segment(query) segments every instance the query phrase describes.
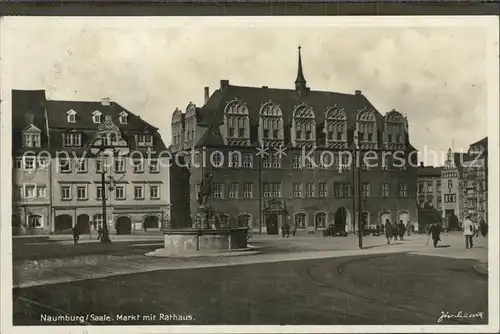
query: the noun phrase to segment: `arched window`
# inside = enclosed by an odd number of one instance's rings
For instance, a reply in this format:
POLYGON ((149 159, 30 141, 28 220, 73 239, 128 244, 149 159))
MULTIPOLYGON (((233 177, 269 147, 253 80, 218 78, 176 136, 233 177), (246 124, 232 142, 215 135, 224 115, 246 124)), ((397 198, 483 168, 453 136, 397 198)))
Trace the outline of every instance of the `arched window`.
POLYGON ((303 228, 307 227, 307 214, 302 212, 300 213, 295 214, 294 221, 296 227, 299 228, 303 228))
POLYGON ((364 108, 358 112, 356 119, 356 128, 358 136, 358 142, 361 149, 377 149, 378 145, 377 126, 375 112, 366 108, 364 108))
POLYGON ((315 214, 315 227, 318 228, 322 228, 326 227, 327 218, 327 214, 324 212, 319 212, 315 214))
POLYGON ((226 129, 226 133, 225 137, 226 145, 237 146, 248 146, 250 143, 250 129, 249 112, 247 107, 245 103, 237 99, 227 102, 224 112, 225 121, 226 129))
POLYGON ((311 107, 304 104, 301 104, 295 108, 293 112, 292 129, 291 137, 292 139, 292 144, 296 147, 310 146, 314 146, 316 142, 316 128, 315 115, 313 110, 311 107))
POLYGON ((184 116, 180 110, 176 108, 172 116, 171 126, 172 130, 172 149, 175 151, 181 149, 183 144, 183 116, 184 116))
POLYGON ((282 112, 280 106, 270 100, 269 102, 263 104, 260 110, 259 117, 259 140, 262 145, 267 146, 283 146, 284 142, 284 132, 282 112))
POLYGON ((328 108, 325 113, 325 120, 324 129, 326 141, 326 146, 333 148, 347 148, 347 126, 346 115, 343 109, 341 109, 336 106, 328 108))
POLYGON ((238 217, 238 226, 241 227, 252 227, 251 222, 251 216, 248 214, 240 214, 238 217))
POLYGON ((391 149, 399 149, 405 146, 406 136, 406 121, 403 115, 395 110, 393 110, 386 114, 385 118, 384 131, 384 147, 391 149))

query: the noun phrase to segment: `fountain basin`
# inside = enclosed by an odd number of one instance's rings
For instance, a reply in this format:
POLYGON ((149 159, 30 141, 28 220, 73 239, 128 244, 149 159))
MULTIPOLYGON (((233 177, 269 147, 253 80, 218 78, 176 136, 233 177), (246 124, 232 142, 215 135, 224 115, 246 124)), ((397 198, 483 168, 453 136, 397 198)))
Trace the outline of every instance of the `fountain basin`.
POLYGON ((232 251, 248 249, 247 241, 247 237, 249 229, 246 227, 238 227, 234 228, 202 229, 189 228, 175 229, 167 229, 163 230, 164 236, 164 248, 166 252, 174 253, 191 252, 195 252, 232 251))

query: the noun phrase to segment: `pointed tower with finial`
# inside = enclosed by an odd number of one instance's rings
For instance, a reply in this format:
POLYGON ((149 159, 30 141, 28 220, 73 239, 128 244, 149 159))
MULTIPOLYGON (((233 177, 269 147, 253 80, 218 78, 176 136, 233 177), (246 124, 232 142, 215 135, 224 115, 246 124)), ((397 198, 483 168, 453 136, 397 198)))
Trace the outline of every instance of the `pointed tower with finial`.
POLYGON ((301 47, 299 44, 298 51, 298 70, 297 77, 295 81, 295 87, 297 92, 301 95, 305 95, 307 92, 307 83, 304 76, 303 72, 301 56, 301 47))

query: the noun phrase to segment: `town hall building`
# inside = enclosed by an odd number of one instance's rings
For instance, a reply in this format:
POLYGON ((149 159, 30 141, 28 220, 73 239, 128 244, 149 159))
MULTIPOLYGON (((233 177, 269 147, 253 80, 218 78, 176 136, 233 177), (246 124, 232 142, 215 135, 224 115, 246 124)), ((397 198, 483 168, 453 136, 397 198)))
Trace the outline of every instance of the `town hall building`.
POLYGON ((387 220, 416 224, 417 153, 409 141, 407 118, 395 109, 382 115, 359 90, 351 94, 313 90, 307 84, 302 65, 301 52, 299 47, 298 70, 294 89, 237 86, 221 79, 219 88, 210 95, 206 86, 204 105, 199 107, 190 102, 184 111, 176 109, 172 117, 172 144, 170 148, 177 162, 184 161, 183 167, 174 162, 170 170, 172 215, 172 225, 178 227, 197 226, 197 194, 205 174, 209 172, 213 174, 212 195, 207 202, 219 215, 224 224, 235 223, 249 226, 255 232, 274 234, 284 222, 311 233, 322 230, 331 224, 340 225, 349 232, 356 232, 358 211, 365 227, 379 225, 387 220))

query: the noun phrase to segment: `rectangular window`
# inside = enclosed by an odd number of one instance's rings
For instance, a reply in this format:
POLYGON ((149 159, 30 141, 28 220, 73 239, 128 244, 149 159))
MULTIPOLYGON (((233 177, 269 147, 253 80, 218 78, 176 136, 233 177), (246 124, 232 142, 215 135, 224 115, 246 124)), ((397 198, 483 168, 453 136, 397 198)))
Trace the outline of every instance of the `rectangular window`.
POLYGON ((88 169, 88 161, 86 158, 82 157, 80 158, 75 158, 77 174, 78 173, 87 173, 88 169))
POLYGON ((365 197, 370 197, 370 183, 363 183, 362 190, 362 196, 365 197))
POLYGON ((424 191, 424 183, 419 183, 418 186, 418 193, 423 193, 424 191))
POLYGON ((243 192, 244 198, 253 198, 253 184, 251 183, 244 183, 243 188, 243 192))
POLYGON ((343 197, 343 193, 342 184, 338 182, 335 182, 334 185, 334 195, 336 198, 340 198, 343 197))
POLYGON ((28 198, 36 198, 36 185, 25 185, 25 197, 28 198))
POLYGON ((153 137, 150 135, 137 135, 137 146, 142 147, 149 147, 153 146, 153 137))
POLYGON ((313 183, 307 183, 306 186, 306 196, 307 198, 311 198, 316 197, 315 194, 315 184, 313 183))
POLYGON ((385 183, 383 183, 381 184, 380 193, 381 197, 383 197, 384 198, 389 196, 389 184, 385 183))
POLYGON ((136 159, 138 160, 134 160, 133 165, 134 173, 143 173, 144 171, 144 164, 143 160, 136 159))
POLYGON ((61 199, 64 200, 71 200, 72 198, 71 190, 71 186, 65 185, 63 186, 61 186, 61 199))
POLYGON ((240 198, 239 197, 239 184, 237 183, 231 183, 229 187, 229 198, 236 199, 240 198))
POLYGON ((158 185, 150 185, 150 199, 155 200, 159 200, 161 195, 160 194, 160 186, 158 185))
POLYGON ((433 187, 432 182, 428 182, 427 185, 427 192, 432 193, 433 191, 433 187))
POLYGON ((293 183, 293 197, 296 198, 302 198, 302 184, 300 183, 293 183))
POLYGON ((85 185, 80 185, 78 186, 77 187, 77 199, 80 200, 86 200, 88 199, 87 192, 87 186, 85 185))
POLYGON ((349 183, 344 183, 343 185, 344 197, 349 197, 353 196, 351 194, 351 184, 349 183))
POLYGON ((407 188, 406 184, 401 183, 399 186, 399 197, 407 197, 407 188))
POLYGON ((319 197, 324 198, 328 196, 328 194, 327 183, 319 183, 319 197))
POLYGON ((40 138, 41 138, 40 134, 36 133, 25 133, 23 137, 23 141, 24 147, 28 148, 35 147, 39 147, 41 146, 41 142, 40 138))
POLYGON ((125 186, 123 185, 116 185, 115 188, 115 199, 118 200, 125 200, 125 186))
POLYGON ((149 171, 151 174, 158 173, 159 173, 159 161, 156 159, 153 159, 149 160, 149 171))
POLYGON ((279 183, 273 183, 273 197, 277 198, 281 197, 281 184, 279 183))
POLYGON ((301 161, 301 156, 297 155, 294 155, 292 158, 292 162, 294 170, 295 169, 300 169, 302 168, 301 161))
POLYGON ((37 228, 43 228, 42 221, 42 216, 38 215, 29 215, 28 220, 28 228, 32 229, 37 228))
POLYGON ((115 158, 114 161, 115 172, 118 173, 125 173, 125 160, 122 158, 115 158))
POLYGON ((272 166, 272 156, 270 155, 266 155, 262 158, 263 168, 271 168, 272 166))
POLYGON ((102 190, 102 186, 96 186, 96 199, 98 200, 102 200, 103 193, 102 190))
POLYGON ((245 129, 243 128, 239 128, 238 131, 238 137, 241 138, 245 137, 245 129))
POLYGON ((213 198, 219 199, 223 199, 223 184, 221 183, 214 183, 213 186, 213 198))
POLYGON ((263 183, 263 190, 264 190, 263 194, 264 198, 271 198, 272 196, 272 183, 263 183))
POLYGON ((134 186, 134 197, 136 200, 140 200, 144 199, 144 186, 140 185, 141 186, 134 186))
POLYGON ((24 170, 27 171, 34 171, 36 166, 35 165, 35 157, 24 157, 24 170))
POLYGON ((308 169, 313 169, 313 165, 310 159, 306 159, 305 164, 305 168, 308 169))
POLYGON ((253 155, 249 153, 247 153, 243 155, 243 167, 246 168, 253 168, 253 155))
POLYGON ((241 168, 242 163, 241 158, 242 158, 240 152, 236 152, 232 151, 230 152, 229 153, 229 161, 228 166, 234 168, 241 168))
POLYGON ((62 173, 71 173, 71 160, 67 158, 59 158, 59 171, 62 173))
POLYGON ((334 163, 333 161, 333 167, 335 171, 339 171, 340 169, 340 159, 339 155, 336 155, 333 157, 334 161, 333 159, 334 163))
POLYGON ((40 186, 38 187, 37 188, 37 197, 40 198, 46 198, 46 187, 44 186, 40 186))
POLYGON ((81 134, 79 133, 74 133, 68 132, 70 133, 65 133, 63 134, 64 142, 64 146, 69 147, 80 147, 81 145, 81 134))
POLYGON ((263 138, 266 139, 270 137, 270 130, 268 129, 264 129, 263 132, 263 138))
POLYGON ((279 130, 275 129, 273 129, 272 134, 273 132, 273 137, 274 139, 278 139, 279 137, 279 130))

